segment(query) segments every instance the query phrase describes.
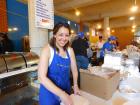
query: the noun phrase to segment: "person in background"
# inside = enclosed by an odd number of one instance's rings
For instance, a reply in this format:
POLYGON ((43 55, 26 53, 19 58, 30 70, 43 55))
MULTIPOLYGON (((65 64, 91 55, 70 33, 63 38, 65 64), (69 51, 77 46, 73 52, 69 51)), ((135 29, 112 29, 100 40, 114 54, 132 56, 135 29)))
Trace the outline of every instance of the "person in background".
POLYGON ((7 33, 0 33, 0 53, 4 54, 6 52, 12 52, 14 47, 12 42, 8 37, 7 33))
POLYGON ((109 52, 116 51, 116 49, 114 49, 114 45, 113 44, 115 43, 116 37, 114 36, 110 36, 108 39, 108 41, 104 43, 104 44, 101 50, 100 55, 100 62, 102 62, 103 64, 105 53, 109 52))
POLYGON ((91 62, 91 60, 93 56, 93 51, 90 45, 89 48, 87 50, 87 55, 89 62, 90 64, 91 62))
POLYGON ((115 41, 116 47, 117 48, 115 49, 120 50, 118 39, 118 38, 117 36, 115 41))
POLYGON ((45 45, 45 46, 42 51, 38 68, 38 75, 41 85, 40 83, 39 96, 39 105, 60 105, 61 101, 66 105, 73 105, 72 99, 70 97, 70 91, 71 87, 70 82, 70 69, 72 72, 74 86, 73 84, 74 92, 75 94, 79 94, 79 89, 77 83, 77 78, 78 76, 76 62, 74 53, 73 49, 69 46, 70 30, 70 26, 66 23, 60 23, 56 24, 53 30, 53 36, 49 43, 50 44, 45 45))
POLYGON ((77 37, 72 43, 72 47, 76 56, 76 59, 78 70, 78 75, 79 73, 78 78, 78 84, 80 87, 80 71, 79 70, 82 69, 87 69, 89 64, 89 61, 87 55, 87 48, 89 47, 87 43, 84 39, 84 33, 82 32, 80 32, 76 35, 78 35, 78 39, 77 37))
POLYGON ((118 39, 115 35, 114 37, 113 45, 113 49, 116 51, 119 51, 120 47, 119 49, 119 44, 118 39))
POLYGON ((96 44, 97 50, 97 59, 101 58, 100 57, 100 53, 102 46, 103 48, 104 41, 102 36, 99 36, 99 40, 96 44))
POLYGON ((4 39, 2 35, 0 33, 0 54, 4 54, 5 53, 4 50, 3 41, 4 39))
POLYGON ((71 46, 73 41, 78 38, 77 34, 72 34, 70 37, 70 41, 69 39, 70 43, 70 47, 71 46))
POLYGON ((89 35, 85 35, 84 37, 84 41, 85 39, 87 46, 86 44, 87 48, 87 56, 90 64, 91 60, 92 56, 93 56, 93 52, 91 47, 90 44, 89 39, 89 35))
POLYGON ((89 39, 89 35, 85 35, 84 38, 84 39, 87 43, 88 48, 90 45, 89 39))
POLYGON ((3 36, 4 40, 3 39, 4 51, 7 52, 12 52, 14 50, 14 46, 12 42, 8 37, 7 33, 6 32, 3 36))

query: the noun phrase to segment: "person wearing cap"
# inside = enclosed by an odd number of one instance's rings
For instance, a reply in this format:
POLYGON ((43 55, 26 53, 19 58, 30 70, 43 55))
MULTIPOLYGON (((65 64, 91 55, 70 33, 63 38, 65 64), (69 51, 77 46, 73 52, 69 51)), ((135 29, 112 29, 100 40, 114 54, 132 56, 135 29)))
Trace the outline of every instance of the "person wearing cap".
POLYGON ((105 53, 108 52, 110 52, 115 51, 114 46, 114 45, 116 38, 115 36, 110 36, 108 39, 108 41, 104 43, 104 44, 101 50, 100 55, 100 61, 103 62, 105 53))
POLYGON ((119 45, 118 38, 114 36, 113 47, 113 48, 115 51, 119 51, 120 47, 119 49, 119 45))
POLYGON ((71 47, 73 48, 76 58, 77 65, 78 69, 78 75, 79 73, 78 78, 78 84, 80 87, 80 79, 79 75, 80 75, 79 69, 81 68, 82 69, 87 69, 89 64, 89 61, 87 55, 87 50, 89 46, 88 45, 86 41, 85 39, 84 41, 84 33, 82 32, 78 32, 77 34, 78 38, 75 39, 72 43, 71 47))

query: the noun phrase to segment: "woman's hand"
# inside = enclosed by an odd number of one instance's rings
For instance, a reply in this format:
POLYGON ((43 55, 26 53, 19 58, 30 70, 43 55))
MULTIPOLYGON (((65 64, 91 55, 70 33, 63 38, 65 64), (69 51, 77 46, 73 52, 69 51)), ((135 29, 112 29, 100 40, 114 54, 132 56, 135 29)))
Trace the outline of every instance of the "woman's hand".
POLYGON ((60 97, 60 98, 64 105, 73 105, 73 102, 71 98, 67 93, 63 92, 60 97))
POLYGON ((75 85, 73 86, 74 94, 80 95, 80 90, 78 86, 79 85, 75 85))

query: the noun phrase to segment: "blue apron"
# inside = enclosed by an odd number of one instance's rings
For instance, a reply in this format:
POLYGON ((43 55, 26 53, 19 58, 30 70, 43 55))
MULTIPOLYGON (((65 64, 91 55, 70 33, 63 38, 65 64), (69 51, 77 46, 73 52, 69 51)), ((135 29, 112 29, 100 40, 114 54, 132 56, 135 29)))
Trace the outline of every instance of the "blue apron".
MULTIPOLYGON (((54 56, 52 62, 49 67, 48 70, 48 71, 47 75, 50 80, 57 86, 69 94, 70 94, 70 87, 71 89, 70 84, 70 58, 68 53, 66 50, 67 56, 67 58, 64 58, 57 54, 55 48, 54 50, 54 56)), ((39 95, 39 105, 60 105, 60 98, 48 90, 41 84, 40 86, 39 95)))

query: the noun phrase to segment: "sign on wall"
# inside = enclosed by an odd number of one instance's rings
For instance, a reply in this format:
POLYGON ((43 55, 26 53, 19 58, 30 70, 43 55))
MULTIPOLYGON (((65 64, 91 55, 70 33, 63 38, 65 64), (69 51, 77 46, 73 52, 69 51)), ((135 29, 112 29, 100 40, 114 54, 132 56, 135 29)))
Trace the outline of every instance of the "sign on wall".
POLYGON ((54 11, 53 0, 35 0, 35 23, 36 27, 45 28, 49 29, 53 29, 54 25, 54 11))

